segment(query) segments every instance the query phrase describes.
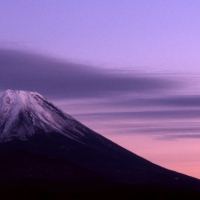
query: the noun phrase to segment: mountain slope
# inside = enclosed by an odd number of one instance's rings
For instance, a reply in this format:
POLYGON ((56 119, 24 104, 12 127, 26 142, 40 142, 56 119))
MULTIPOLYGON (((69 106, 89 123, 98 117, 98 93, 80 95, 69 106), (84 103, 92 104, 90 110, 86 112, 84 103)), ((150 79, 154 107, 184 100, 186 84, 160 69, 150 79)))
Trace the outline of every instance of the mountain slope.
MULTIPOLYGON (((46 159, 50 158, 62 160, 80 167, 80 172, 86 170, 92 174, 96 174, 102 180, 106 180, 109 182, 134 185, 146 185, 153 184, 174 187, 189 188, 197 190, 200 188, 200 181, 196 179, 165 169, 150 162, 132 153, 109 140, 88 128, 77 121, 70 116, 63 112, 39 94, 34 92, 7 90, 0 97, 0 158, 8 154, 13 155, 17 152, 26 152, 31 155, 43 156, 46 159)), ((44 167, 37 158, 31 169, 34 175, 38 173, 33 171, 36 170, 38 165, 44 167)), ((32 162, 32 156, 25 157, 24 154, 22 160, 27 160, 27 162, 32 162)), ((0 181, 6 179, 6 176, 1 175, 2 172, 0 170, 0 181)), ((50 171, 47 177, 54 179, 50 171)), ((28 178, 28 174, 24 173, 24 178, 28 178)), ((19 173, 12 176, 19 177, 19 173)), ((12 165, 7 161, 7 166, 12 165)), ((36 176, 31 178, 38 178, 36 176)), ((20 157, 17 162, 19 163, 20 157)))
POLYGON ((45 132, 57 132, 66 136, 73 139, 81 141, 81 138, 85 136, 79 128, 85 128, 76 121, 71 117, 63 112, 48 101, 39 94, 35 92, 16 91, 12 90, 6 90, 0 97, 0 129, 1 133, 0 135, 1 141, 6 141, 11 140, 14 138, 22 139, 26 140, 30 136, 34 134, 39 130, 43 130, 45 132), (73 131, 73 134, 70 133, 73 131))

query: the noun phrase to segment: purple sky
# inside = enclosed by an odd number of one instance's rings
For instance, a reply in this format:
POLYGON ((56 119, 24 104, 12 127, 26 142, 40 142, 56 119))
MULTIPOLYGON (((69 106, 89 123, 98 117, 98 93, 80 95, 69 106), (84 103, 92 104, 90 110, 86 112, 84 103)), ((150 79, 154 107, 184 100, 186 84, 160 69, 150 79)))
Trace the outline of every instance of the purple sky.
POLYGON ((164 1, 156 0, 112 0, 108 1, 104 0, 99 1, 87 0, 83 1, 77 0, 51 0, 47 1, 7 0, 1 0, 0 7, 3 12, 0 13, 0 91, 7 89, 33 90, 39 92, 74 117, 91 128, 132 151, 160 165, 200 178, 200 171, 198 167, 200 163, 199 153, 200 147, 200 86, 199 82, 200 64, 200 22, 200 0, 168 0, 164 1))
POLYGON ((51 0, 47 1, 7 0, 1 0, 0 7, 3 12, 0 13, 0 23, 1 27, 0 36, 2 46, 11 46, 29 48, 29 49, 61 58, 94 64, 100 66, 126 68, 136 69, 148 72, 156 71, 191 72, 195 72, 199 71, 200 36, 200 4, 199 0, 169 0, 165 1, 155 0, 113 0, 109 1, 105 0, 98 1, 88 0, 83 1, 77 0, 51 0))

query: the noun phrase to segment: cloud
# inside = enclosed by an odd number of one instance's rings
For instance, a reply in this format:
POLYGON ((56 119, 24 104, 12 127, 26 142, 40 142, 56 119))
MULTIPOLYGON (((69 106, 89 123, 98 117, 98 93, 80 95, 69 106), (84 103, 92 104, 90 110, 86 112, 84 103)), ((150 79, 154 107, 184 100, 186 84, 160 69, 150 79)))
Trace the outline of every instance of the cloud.
POLYGON ((174 107, 200 107, 200 96, 198 95, 183 95, 181 96, 175 96, 171 97, 159 98, 151 100, 150 101, 149 103, 153 105, 158 105, 174 107))
MULTIPOLYGON (((165 135, 170 136, 168 135, 173 136, 170 134, 174 134, 174 137, 178 135, 178 136, 180 135, 184 136, 182 135, 188 135, 188 137, 195 134, 194 133, 198 134, 199 132, 200 133, 200 127, 200 126, 196 126, 192 127, 188 126, 189 127, 185 126, 174 127, 168 126, 170 127, 150 127, 144 128, 146 127, 141 127, 140 129, 132 129, 132 131, 137 130, 137 131, 139 130, 139 133, 148 134, 154 134, 165 135)), ((200 136, 200 134, 199 134, 199 138, 200 136)))
POLYGON ((162 93, 157 93, 156 96, 153 92, 152 94, 150 93, 146 95, 130 96, 125 96, 122 98, 112 99, 112 101, 102 102, 102 105, 110 107, 116 107, 114 106, 120 107, 124 107, 122 108, 129 107, 149 107, 151 106, 156 108, 157 107, 166 107, 171 109, 190 108, 196 108, 200 107, 200 96, 198 95, 176 95, 175 92, 173 96, 171 96, 167 95, 167 90, 166 93, 163 98, 162 93))
POLYGON ((154 111, 150 110, 142 111, 122 112, 124 111, 118 112, 96 112, 94 113, 80 114, 76 116, 82 117, 85 115, 90 118, 99 117, 97 118, 112 119, 119 119, 123 120, 130 119, 152 119, 156 120, 171 119, 188 119, 188 118, 192 119, 196 119, 200 118, 200 110, 199 109, 195 110, 160 110, 154 111))
POLYGON ((124 134, 124 133, 128 134, 145 135, 151 137, 152 137, 155 139, 167 140, 184 139, 194 139, 192 138, 200 139, 200 133, 199 135, 200 130, 200 126, 188 127, 181 126, 179 127, 153 127, 153 129, 150 125, 150 127, 132 127, 126 126, 128 127, 121 127, 121 129, 119 131, 120 134, 124 134))
POLYGON ((172 135, 174 134, 168 134, 170 135, 166 135, 160 139, 168 140, 183 139, 200 139, 200 134, 176 134, 172 135))
POLYGON ((85 64, 79 64, 57 59, 50 57, 24 51, 19 51, 10 49, 0 48, 0 90, 13 89, 36 91, 48 97, 61 97, 74 98, 93 97, 116 96, 116 97, 122 93, 144 93, 160 91, 174 87, 175 83, 173 80, 167 79, 163 79, 156 77, 150 77, 146 75, 127 75, 123 73, 112 73, 108 70, 99 69, 85 64))

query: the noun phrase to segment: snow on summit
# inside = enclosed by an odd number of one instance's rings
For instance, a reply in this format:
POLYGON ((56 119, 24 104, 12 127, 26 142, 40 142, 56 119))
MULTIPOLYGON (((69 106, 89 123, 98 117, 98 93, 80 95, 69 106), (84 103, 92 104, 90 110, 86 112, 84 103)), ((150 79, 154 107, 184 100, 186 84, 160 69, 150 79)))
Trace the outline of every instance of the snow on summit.
POLYGON ((6 141, 13 140, 14 138, 26 140, 29 137, 34 134, 41 130, 46 133, 53 132, 61 133, 66 136, 77 140, 81 137, 84 135, 76 128, 80 126, 83 128, 84 126, 62 111, 48 101, 42 96, 36 92, 31 92, 16 90, 7 90, 0 95, 0 141, 6 141), (70 133, 73 131, 73 134, 70 133))

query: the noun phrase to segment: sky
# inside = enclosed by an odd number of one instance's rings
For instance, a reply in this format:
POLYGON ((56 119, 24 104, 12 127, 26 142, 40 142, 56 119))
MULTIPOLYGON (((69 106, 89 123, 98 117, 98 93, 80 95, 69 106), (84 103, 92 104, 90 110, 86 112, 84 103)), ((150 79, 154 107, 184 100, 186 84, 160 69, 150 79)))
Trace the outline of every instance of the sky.
POLYGON ((0 0, 0 92, 10 89, 37 91, 73 117, 90 128, 131 151, 155 163, 167 168, 196 177, 200 179, 200 159, 198 155, 200 151, 200 76, 200 36, 200 0, 168 0, 164 1, 156 0, 112 0, 108 1, 104 0, 99 1, 89 0, 50 0, 46 1, 20 0, 0 0))

